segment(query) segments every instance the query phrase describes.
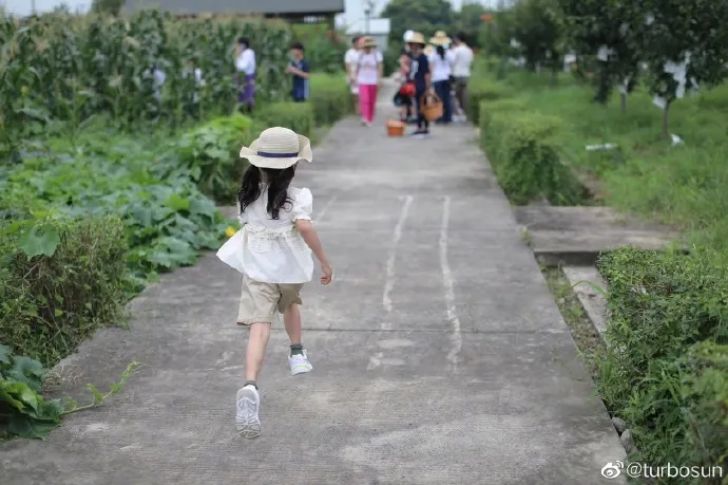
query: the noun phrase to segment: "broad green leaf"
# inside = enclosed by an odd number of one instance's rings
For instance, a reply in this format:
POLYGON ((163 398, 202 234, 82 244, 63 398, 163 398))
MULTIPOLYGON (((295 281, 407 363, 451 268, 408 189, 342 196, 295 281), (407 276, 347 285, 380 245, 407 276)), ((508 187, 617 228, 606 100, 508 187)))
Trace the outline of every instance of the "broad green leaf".
POLYGON ((60 418, 39 420, 25 415, 12 415, 9 420, 8 425, 8 432, 12 435, 24 438, 37 439, 43 439, 52 430, 57 427, 60 418))
POLYGON ((39 255, 44 255, 49 257, 53 256, 60 241, 60 235, 55 227, 47 225, 35 226, 21 236, 18 245, 21 250, 25 253, 28 258, 32 258, 39 255))
POLYGON ((188 210, 190 206, 190 202, 189 199, 182 197, 177 194, 172 194, 165 200, 164 204, 168 207, 176 211, 188 210))
POLYGON ((10 397, 7 401, 17 407, 13 402, 13 401, 22 403, 22 407, 18 409, 24 412, 28 412, 28 408, 37 414, 39 400, 37 393, 26 384, 22 382, 12 381, 0 381, 3 385, 0 388, 0 398, 4 398, 4 394, 10 397))
POLYGON ((37 392, 40 392, 41 388, 44 371, 41 363, 29 357, 23 356, 17 356, 13 358, 13 365, 6 373, 7 378, 12 379, 26 384, 37 392))

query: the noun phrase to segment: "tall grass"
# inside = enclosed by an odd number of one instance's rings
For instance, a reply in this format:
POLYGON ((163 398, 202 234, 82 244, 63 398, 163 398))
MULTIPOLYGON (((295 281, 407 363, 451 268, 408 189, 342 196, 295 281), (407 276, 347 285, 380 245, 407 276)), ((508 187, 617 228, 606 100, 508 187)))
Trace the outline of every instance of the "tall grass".
POLYGON ((494 73, 485 72, 482 65, 478 71, 484 83, 507 86, 512 98, 528 112, 555 116, 561 120, 563 128, 553 136, 560 147, 563 160, 577 170, 595 175, 603 182, 604 202, 609 205, 684 229, 690 242, 700 249, 713 250, 723 263, 728 261, 728 84, 698 93, 677 101, 672 108, 672 132, 684 141, 676 146, 661 136, 661 112, 652 104, 649 94, 639 88, 628 100, 627 112, 621 113, 617 94, 605 106, 592 101, 593 89, 568 74, 562 74, 555 85, 550 77, 521 71, 510 71, 503 80, 496 80, 494 73), (617 149, 602 151, 586 151, 586 145, 616 143, 617 149))

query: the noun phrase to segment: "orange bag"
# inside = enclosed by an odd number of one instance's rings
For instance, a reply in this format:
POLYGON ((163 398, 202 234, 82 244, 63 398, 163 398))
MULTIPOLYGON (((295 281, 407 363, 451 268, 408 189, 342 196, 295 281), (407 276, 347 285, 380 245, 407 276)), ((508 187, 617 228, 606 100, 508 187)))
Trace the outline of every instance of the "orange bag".
POLYGON ((420 110, 425 119, 431 122, 435 121, 443 116, 443 104, 439 97, 433 91, 429 91, 423 95, 420 104, 420 110))

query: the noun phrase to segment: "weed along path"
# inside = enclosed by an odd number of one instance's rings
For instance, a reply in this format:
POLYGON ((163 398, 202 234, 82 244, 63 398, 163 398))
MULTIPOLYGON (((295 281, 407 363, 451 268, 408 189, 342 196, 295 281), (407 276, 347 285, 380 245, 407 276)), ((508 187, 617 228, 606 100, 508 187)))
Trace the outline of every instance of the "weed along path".
POLYGON ((125 389, 102 407, 69 416, 45 441, 14 440, 0 445, 2 484, 282 484, 373 484, 589 484, 602 482, 600 471, 607 462, 623 459, 624 453, 602 402, 594 396, 591 382, 530 250, 521 240, 512 211, 479 150, 471 126, 435 127, 431 139, 386 138, 383 119, 394 112, 382 101, 376 126, 367 130, 351 117, 336 124, 314 152, 314 163, 299 170, 298 185, 312 188, 318 228, 335 267, 336 279, 330 288, 311 283, 304 290, 304 340, 315 368, 311 374, 290 377, 287 365, 287 337, 280 323, 274 327, 261 383, 263 435, 254 441, 239 438, 234 427, 234 393, 242 384, 245 330, 235 325, 240 278, 210 254, 196 265, 164 276, 132 302, 130 329, 104 329, 59 365, 62 392, 76 395, 88 381, 105 388, 133 359, 142 364, 125 389))

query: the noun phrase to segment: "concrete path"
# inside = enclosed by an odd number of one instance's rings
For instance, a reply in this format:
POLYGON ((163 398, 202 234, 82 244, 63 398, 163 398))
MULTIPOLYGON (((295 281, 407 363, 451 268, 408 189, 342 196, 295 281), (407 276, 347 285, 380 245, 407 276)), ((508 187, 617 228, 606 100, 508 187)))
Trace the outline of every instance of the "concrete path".
POLYGON ((240 277, 208 254, 195 266, 168 274, 132 302, 130 329, 104 329, 60 365, 64 391, 77 395, 88 381, 104 386, 133 359, 143 364, 124 392, 103 407, 69 417, 45 442, 17 440, 0 445, 0 483, 11 484, 421 484, 599 484, 601 467, 625 456, 600 400, 593 395, 592 384, 529 249, 521 240, 512 212, 479 148, 471 126, 436 127, 430 140, 386 138, 383 119, 393 114, 384 96, 376 126, 367 130, 351 118, 339 122, 315 151, 315 163, 300 169, 296 184, 312 188, 319 230, 335 267, 337 280, 330 288, 309 284, 304 290, 304 340, 315 367, 313 374, 291 377, 286 366, 287 338, 280 324, 274 330, 262 379, 263 436, 250 442, 237 437, 233 424, 235 392, 242 383, 245 331, 234 325, 240 277))

